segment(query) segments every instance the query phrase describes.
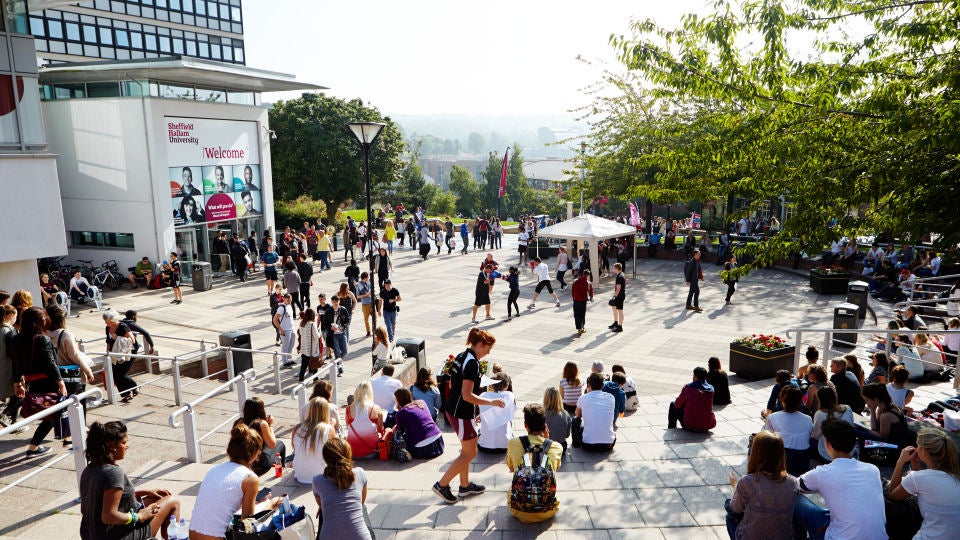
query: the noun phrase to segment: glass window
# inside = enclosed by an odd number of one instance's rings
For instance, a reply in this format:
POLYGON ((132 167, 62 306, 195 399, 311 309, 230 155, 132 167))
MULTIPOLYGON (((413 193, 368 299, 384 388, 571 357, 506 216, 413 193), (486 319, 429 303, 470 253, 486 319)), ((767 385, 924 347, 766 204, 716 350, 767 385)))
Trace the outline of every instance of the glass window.
POLYGON ((141 14, 141 7, 138 5, 131 4, 127 6, 127 12, 129 15, 136 16, 140 16, 141 14))
POLYGON ((6 31, 12 33, 29 35, 29 25, 27 7, 25 0, 6 0, 4 3, 4 20, 6 31))
POLYGON ((83 51, 84 49, 83 55, 94 58, 100 58, 99 47, 95 45, 91 45, 83 44, 83 51))
POLYGON ((169 8, 172 10, 181 10, 181 4, 180 0, 170 0, 169 4, 169 8))
POLYGON ((100 47, 100 54, 102 58, 115 59, 116 57, 115 49, 112 47, 102 46, 104 47, 100 47))
POLYGON ((157 9, 156 12, 156 19, 159 20, 164 21, 168 21, 169 19, 169 13, 167 10, 163 9, 157 9))
POLYGON ((30 17, 30 30, 32 35, 36 37, 45 37, 44 19, 37 17, 30 17))
POLYGON ((216 19, 212 18, 208 19, 208 27, 211 29, 218 30, 222 27, 221 26, 220 22, 216 19))
POLYGON ((168 4, 167 0, 155 0, 155 5, 159 8, 167 8, 168 4))
POLYGON ((167 98, 182 99, 195 100, 195 90, 191 87, 160 83, 160 97, 167 98))
POLYGON ((184 14, 183 17, 183 24, 193 26, 196 24, 196 19, 194 15, 184 14))
POLYGON ((128 25, 126 21, 113 20, 112 24, 115 29, 127 29, 128 25))
POLYGON ((173 50, 174 54, 183 55, 185 51, 184 41, 178 38, 173 40, 173 50))
POLYGON ((241 12, 241 8, 239 7, 232 7, 231 9, 230 7, 231 16, 231 20, 235 21, 236 22, 240 22, 242 21, 241 12))
POLYGON ((85 85, 81 83, 74 84, 59 84, 54 86, 54 94, 56 99, 65 99, 82 98, 86 97, 85 85))
POLYGON ((196 26, 201 27, 207 27, 208 25, 208 19, 204 17, 198 17, 200 16, 196 17, 196 26))
POLYGON ((111 248, 131 251, 135 250, 134 235, 130 233, 100 232, 77 231, 70 231, 70 237, 71 247, 80 248, 88 247, 95 248, 111 248))
POLYGON ((130 30, 134 30, 139 31, 143 29, 141 24, 137 23, 130 22, 128 25, 130 30))
POLYGON ((115 30, 116 38, 116 45, 120 47, 129 47, 130 45, 128 32, 125 30, 115 30))
POLYGON ((254 97, 252 92, 228 92, 228 102, 231 103, 246 105, 254 105, 254 97))
POLYGON ((132 50, 130 54, 131 59, 141 59, 145 58, 145 53, 141 51, 137 50, 132 50))
POLYGON ((218 60, 222 59, 221 49, 219 45, 211 44, 210 48, 211 52, 211 58, 218 60))
POLYGON ((95 9, 105 11, 110 11, 110 0, 95 0, 94 5, 95 9))
POLYGON ((99 30, 100 39, 100 43, 104 45, 113 45, 113 39, 112 30, 109 28, 105 28, 101 27, 99 30))
POLYGON ((233 33, 242 34, 243 32, 243 28, 242 24, 234 23, 230 26, 232 27, 232 31, 233 33))
MULTIPOLYGON (((67 54, 76 55, 80 56, 83 55, 83 48, 81 44, 77 43, 71 43, 67 42, 67 54)), ((55 43, 57 42, 52 42, 55 43)))
POLYGON ((209 44, 205 42, 199 42, 199 57, 204 58, 210 58, 210 53, 209 44))
POLYGON ((225 103, 227 100, 227 94, 225 90, 219 90, 196 88, 196 101, 218 102, 225 103))
POLYGON ((131 54, 129 50, 125 49, 116 49, 116 56, 118 60, 127 60, 131 59, 131 54))
POLYGON ((147 81, 121 81, 123 96, 141 96, 148 95, 149 91, 149 86, 147 81))
POLYGON ((125 5, 122 1, 113 0, 111 3, 111 12, 118 13, 122 14, 126 13, 125 5))
POLYGON ((77 23, 71 22, 66 22, 66 29, 67 39, 73 41, 80 41, 81 37, 80 34, 80 27, 77 23))
POLYGON ((169 36, 171 35, 171 31, 169 28, 163 27, 158 27, 156 32, 160 35, 169 36))
POLYGON ((182 0, 182 10, 185 12, 190 13, 194 13, 193 0, 182 0))
POLYGON ((143 35, 139 32, 131 32, 130 37, 131 47, 135 49, 143 49, 143 35))
POLYGON ((160 51, 164 53, 171 53, 172 49, 171 42, 171 38, 162 35, 159 39, 160 51))
POLYGON ((97 38, 96 27, 89 25, 83 25, 83 42, 95 44, 97 43, 97 38))
POLYGON ((206 4, 204 0, 197 0, 196 3, 196 8, 195 12, 199 15, 206 15, 206 4))
POLYGON ((150 51, 156 51, 158 47, 157 40, 157 36, 150 34, 145 34, 146 42, 146 49, 150 51))
POLYGON ((207 13, 209 17, 218 17, 218 7, 217 3, 212 1, 207 1, 207 13))
POLYGON ((79 21, 79 15, 72 13, 67 13, 56 11, 58 12, 50 12, 57 14, 53 18, 59 19, 62 15, 63 20, 72 21, 79 21))
POLYGON ((93 98, 102 97, 121 97, 120 83, 116 82, 97 82, 95 83, 87 83, 87 97, 93 98))
POLYGON ((150 87, 150 95, 154 97, 158 97, 160 96, 159 85, 157 82, 150 81, 152 82, 149 83, 150 87))
POLYGON ((197 45, 195 41, 186 41, 186 56, 197 57, 197 45))
POLYGON ((244 51, 243 49, 238 47, 239 48, 235 48, 235 61, 239 63, 244 63, 244 51))
POLYGON ((222 47, 223 53, 223 60, 230 62, 234 61, 233 60, 233 48, 229 46, 225 45, 222 47))
POLYGON ((151 19, 155 19, 155 12, 154 8, 143 7, 141 11, 142 11, 142 17, 144 18, 151 19))
MULTIPOLYGON (((49 51, 48 43, 50 43, 45 39, 35 39, 34 45, 38 51, 45 52, 49 51)), ((57 42, 52 43, 59 43, 59 45, 63 46, 63 43, 57 42)))

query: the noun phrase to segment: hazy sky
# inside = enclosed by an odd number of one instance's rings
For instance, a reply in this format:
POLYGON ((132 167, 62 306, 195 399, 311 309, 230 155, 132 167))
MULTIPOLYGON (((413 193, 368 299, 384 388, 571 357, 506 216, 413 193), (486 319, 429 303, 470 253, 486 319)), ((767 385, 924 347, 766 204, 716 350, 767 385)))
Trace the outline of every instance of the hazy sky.
POLYGON ((684 12, 707 12, 707 0, 572 1, 568 0, 493 0, 471 3, 448 0, 368 0, 345 2, 314 0, 248 0, 243 3, 247 66, 294 74, 301 80, 328 86, 330 94, 345 98, 360 97, 389 115, 406 114, 474 113, 482 114, 561 113, 589 101, 580 90, 600 79, 601 65, 588 66, 577 60, 577 55, 614 64, 614 55, 607 41, 611 33, 626 33, 631 18, 653 18, 662 24, 675 25, 684 12))

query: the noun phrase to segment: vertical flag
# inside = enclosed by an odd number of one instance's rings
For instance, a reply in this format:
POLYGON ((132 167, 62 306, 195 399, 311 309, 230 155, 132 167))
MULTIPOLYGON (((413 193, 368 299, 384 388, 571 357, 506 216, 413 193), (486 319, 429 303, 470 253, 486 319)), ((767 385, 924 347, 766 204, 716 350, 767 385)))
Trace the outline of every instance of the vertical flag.
POLYGON ((500 180, 499 191, 499 198, 503 198, 505 194, 506 190, 506 183, 508 168, 508 157, 509 147, 505 152, 502 168, 500 180))
POLYGON ((701 225, 701 216, 699 213, 693 212, 691 216, 692 218, 692 228, 696 229, 700 229, 701 225))
POLYGON ((631 202, 629 205, 630 213, 629 224, 635 227, 639 226, 640 222, 638 208, 631 202))

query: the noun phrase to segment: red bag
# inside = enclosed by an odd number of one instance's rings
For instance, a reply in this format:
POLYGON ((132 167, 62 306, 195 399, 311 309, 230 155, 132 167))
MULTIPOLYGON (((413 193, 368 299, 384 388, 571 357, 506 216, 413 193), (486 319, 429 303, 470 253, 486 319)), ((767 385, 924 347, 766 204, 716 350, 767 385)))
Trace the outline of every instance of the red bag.
POLYGON ((57 404, 61 398, 58 393, 27 392, 23 400, 20 411, 20 415, 25 418, 35 415, 52 406, 57 404))
POLYGON ((389 459, 390 449, 394 433, 394 428, 391 427, 386 429, 380 436, 377 444, 379 455, 379 459, 385 461, 389 459))

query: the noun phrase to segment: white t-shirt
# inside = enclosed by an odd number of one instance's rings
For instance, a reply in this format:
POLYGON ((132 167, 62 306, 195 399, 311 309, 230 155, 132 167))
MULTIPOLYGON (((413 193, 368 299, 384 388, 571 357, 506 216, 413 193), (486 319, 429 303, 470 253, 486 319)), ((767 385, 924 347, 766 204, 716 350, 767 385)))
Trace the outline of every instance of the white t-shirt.
POLYGON ((542 262, 533 268, 533 272, 538 276, 538 282, 543 281, 550 281, 549 268, 547 264, 542 262))
POLYGON ((778 411, 768 416, 763 429, 780 434, 783 440, 785 448, 797 450, 805 450, 809 448, 809 443, 813 422, 810 417, 805 414, 798 411, 794 412, 778 411))
POLYGON ((513 438, 512 420, 516 411, 516 405, 513 393, 506 391, 501 392, 485 392, 480 395, 481 398, 490 400, 503 399, 505 408, 483 405, 479 406, 481 423, 479 433, 478 446, 489 449, 506 449, 508 441, 513 438))
POLYGON ((326 465, 322 455, 323 446, 331 436, 336 436, 333 426, 325 424, 320 424, 321 428, 316 432, 316 445, 314 451, 310 451, 307 440, 296 433, 292 438, 294 452, 293 459, 295 478, 300 484, 312 484, 313 477, 323 473, 326 465))
POLYGON ((521 246, 526 246, 529 238, 528 232, 522 231, 518 234, 518 245, 521 246))
POLYGON ((389 376, 381 375, 382 376, 369 380, 373 389, 374 403, 387 412, 392 412, 396 410, 396 405, 394 392, 403 386, 400 381, 389 376))
POLYGON ((800 476, 801 488, 807 491, 815 491, 821 494, 830 512, 830 522, 825 535, 825 540, 884 540, 888 538, 885 529, 886 521, 882 485, 879 471, 876 466, 848 458, 839 458, 828 464, 818 467, 800 476))
POLYGON ((892 401, 895 405, 902 410, 905 406, 905 402, 908 389, 905 385, 903 388, 898 388, 892 383, 888 383, 886 386, 892 401))
POLYGON ((630 376, 626 376, 626 382, 622 387, 626 395, 626 401, 625 410, 630 411, 634 411, 639 409, 639 397, 637 392, 635 383, 630 376), (634 394, 631 397, 631 392, 634 394))
POLYGON ((210 536, 221 537, 229 525, 234 514, 240 510, 243 494, 241 486, 243 480, 249 476, 255 476, 254 472, 245 466, 232 462, 226 462, 215 466, 207 472, 203 479, 196 498, 190 523, 189 530, 210 536))
MULTIPOLYGON (((818 410, 815 414, 813 420, 813 433, 811 433, 811 438, 818 438, 818 452, 825 461, 830 462, 831 459, 826 449, 826 440, 820 431, 824 422, 828 419, 828 413, 822 410, 818 410)), ((848 405, 839 405, 844 411, 838 415, 837 413, 830 413, 831 418, 841 420, 853 425, 854 421, 852 410, 848 405)))
POLYGON ((293 317, 293 307, 285 303, 279 306, 277 313, 280 314, 280 318, 279 322, 281 329, 285 332, 292 332, 294 328, 293 317))
POLYGON ((903 478, 902 487, 910 494, 918 496, 919 509, 923 518, 923 523, 919 532, 914 536, 914 540, 929 540, 955 538, 960 530, 960 480, 943 471, 926 469, 913 472, 903 478))
POLYGON ((580 397, 577 402, 577 406, 581 411, 583 426, 582 442, 590 444, 611 444, 617 439, 613 429, 613 425, 615 406, 615 398, 610 394, 601 390, 592 390, 580 397))

